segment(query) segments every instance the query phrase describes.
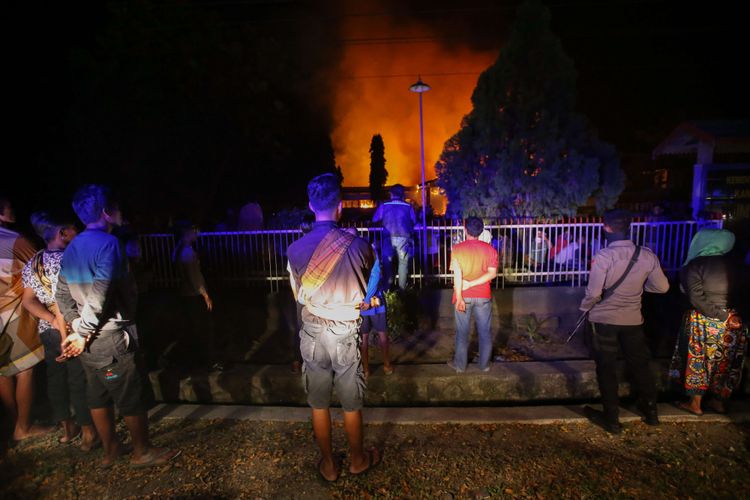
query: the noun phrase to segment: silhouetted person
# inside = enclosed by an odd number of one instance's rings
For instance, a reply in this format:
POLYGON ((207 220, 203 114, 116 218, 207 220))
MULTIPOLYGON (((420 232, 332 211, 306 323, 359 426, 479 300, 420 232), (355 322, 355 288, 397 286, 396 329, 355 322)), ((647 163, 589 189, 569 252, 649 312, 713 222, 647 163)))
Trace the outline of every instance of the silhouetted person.
POLYGON ((405 290, 408 280, 409 262, 414 253, 412 235, 413 230, 416 223, 416 215, 411 205, 404 201, 405 192, 403 185, 395 184, 390 191, 391 201, 379 205, 373 217, 373 222, 381 224, 384 231, 382 241, 382 262, 386 280, 389 284, 393 284, 394 280, 393 269, 395 260, 398 264, 398 285, 400 289, 405 290))

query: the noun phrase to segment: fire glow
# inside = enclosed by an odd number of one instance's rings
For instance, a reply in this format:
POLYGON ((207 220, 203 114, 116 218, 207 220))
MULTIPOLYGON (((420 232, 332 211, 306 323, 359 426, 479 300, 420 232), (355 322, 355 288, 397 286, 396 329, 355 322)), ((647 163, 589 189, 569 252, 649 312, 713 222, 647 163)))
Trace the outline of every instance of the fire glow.
POLYGON ((376 27, 370 19, 365 27, 355 19, 342 26, 343 38, 351 41, 345 45, 334 90, 334 127, 332 138, 337 163, 342 167, 345 186, 366 186, 369 182, 369 146, 373 135, 380 133, 384 138, 388 184, 414 185, 421 180, 418 95, 408 90, 420 75, 433 89, 423 95, 423 105, 426 179, 434 179, 434 165, 442 150, 445 141, 458 131, 463 116, 471 110, 471 96, 479 74, 498 57, 495 51, 479 52, 463 46, 446 46, 433 38, 425 27, 418 24, 390 25, 383 19, 376 27), (394 43, 394 38, 409 41, 394 43))

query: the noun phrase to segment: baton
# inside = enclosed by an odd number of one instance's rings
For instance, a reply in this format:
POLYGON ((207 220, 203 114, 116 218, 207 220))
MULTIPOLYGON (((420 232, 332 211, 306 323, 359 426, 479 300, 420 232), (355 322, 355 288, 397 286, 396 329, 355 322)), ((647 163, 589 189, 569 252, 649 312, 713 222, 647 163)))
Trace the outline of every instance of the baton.
POLYGON ((585 311, 579 318, 573 330, 572 331, 569 335, 565 343, 568 344, 575 334, 580 328, 584 323, 587 317, 589 311, 585 311))

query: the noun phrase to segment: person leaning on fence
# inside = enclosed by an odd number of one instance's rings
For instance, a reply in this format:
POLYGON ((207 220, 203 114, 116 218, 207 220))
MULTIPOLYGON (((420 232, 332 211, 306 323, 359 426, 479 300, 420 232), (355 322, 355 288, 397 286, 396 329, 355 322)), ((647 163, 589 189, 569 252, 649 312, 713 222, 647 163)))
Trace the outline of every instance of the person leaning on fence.
POLYGON ((65 320, 71 331, 63 343, 62 352, 66 358, 80 357, 87 380, 87 400, 95 426, 104 447, 104 457, 100 467, 108 468, 127 451, 116 432, 113 406, 117 407, 130 434, 133 452, 130 464, 134 467, 145 467, 165 464, 180 454, 177 450, 153 447, 149 439, 147 414, 143 401, 143 376, 136 363, 137 337, 134 318, 137 293, 134 280, 128 269, 125 253, 119 239, 110 233, 114 227, 122 224, 122 215, 109 189, 99 185, 85 185, 74 194, 73 209, 86 228, 67 246, 62 259, 55 299, 65 320))
POLYGON ((339 475, 339 466, 334 460, 331 437, 330 405, 332 389, 335 389, 344 411, 344 424, 350 448, 349 472, 354 475, 365 473, 380 462, 380 452, 375 448, 365 451, 363 447, 362 410, 365 386, 359 344, 360 305, 366 294, 366 286, 374 261, 374 255, 368 242, 336 227, 342 211, 340 184, 335 174, 323 174, 311 180, 307 188, 310 209, 315 213, 316 223, 310 232, 289 246, 288 253, 290 280, 295 297, 303 306, 301 314, 300 348, 303 361, 303 380, 312 414, 313 431, 322 456, 317 466, 317 472, 325 481, 335 481, 339 475))
POLYGON ((393 267, 394 261, 398 261, 398 285, 401 290, 407 289, 409 262, 414 253, 412 235, 416 221, 416 215, 411 205, 404 201, 405 191, 403 185, 396 184, 391 187, 390 194, 391 200, 380 205, 373 216, 373 222, 380 222, 383 228, 383 242, 381 259, 386 280, 391 286, 394 281, 393 267))
POLYGON ((630 214, 623 211, 611 211, 604 214, 603 228, 609 244, 607 248, 600 250, 593 260, 588 285, 579 309, 588 313, 588 318, 593 330, 593 347, 598 383, 603 406, 603 413, 586 406, 586 417, 610 433, 619 433, 622 429, 619 419, 618 384, 616 370, 618 347, 622 349, 627 366, 631 374, 639 400, 637 405, 648 425, 659 424, 656 403, 656 389, 653 374, 649 366, 651 358, 644 334, 641 302, 643 290, 654 293, 667 293, 669 284, 657 257, 649 248, 635 246, 628 238, 631 220, 630 214))
POLYGON ((476 217, 469 217, 465 223, 466 241, 453 246, 452 251, 451 269, 454 275, 454 294, 452 300, 455 306, 456 337, 454 359, 447 364, 458 373, 464 372, 467 368, 470 322, 473 313, 479 340, 479 369, 484 372, 489 371, 492 353, 492 336, 491 329, 492 307, 490 282, 497 277, 498 253, 492 246, 477 239, 483 231, 483 221, 476 217))

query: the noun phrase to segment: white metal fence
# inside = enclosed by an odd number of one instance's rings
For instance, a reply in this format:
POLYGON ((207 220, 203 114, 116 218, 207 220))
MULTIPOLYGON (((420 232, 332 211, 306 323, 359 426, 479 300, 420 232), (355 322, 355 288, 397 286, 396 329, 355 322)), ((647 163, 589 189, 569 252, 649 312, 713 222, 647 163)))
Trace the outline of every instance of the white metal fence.
MULTIPOLYGON (((501 287, 508 285, 564 283, 577 287, 586 283, 592 258, 598 250, 606 245, 601 222, 578 222, 552 223, 540 222, 526 223, 515 221, 485 226, 492 238, 490 243, 500 252, 501 260, 494 286, 501 287)), ((300 230, 268 230, 264 231, 200 233, 197 245, 204 275, 213 286, 266 286, 277 292, 288 278, 287 271, 286 250, 291 243, 301 237, 300 230)), ((464 240, 463 226, 457 221, 435 221, 427 226, 427 251, 423 253, 422 226, 417 226, 414 237, 415 255, 411 265, 410 282, 417 287, 430 285, 451 286, 449 266, 452 246, 464 240)), ((722 220, 697 221, 634 222, 631 227, 631 240, 645 246, 656 252, 666 273, 674 273, 685 259, 690 241, 697 230, 706 227, 722 227, 722 220)), ((152 286, 173 287, 179 282, 172 260, 174 239, 171 234, 144 234, 140 238, 142 256, 153 275, 152 286)), ((380 242, 383 234, 381 228, 357 227, 359 235, 372 242, 380 242)))

